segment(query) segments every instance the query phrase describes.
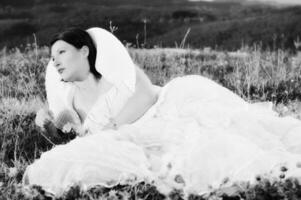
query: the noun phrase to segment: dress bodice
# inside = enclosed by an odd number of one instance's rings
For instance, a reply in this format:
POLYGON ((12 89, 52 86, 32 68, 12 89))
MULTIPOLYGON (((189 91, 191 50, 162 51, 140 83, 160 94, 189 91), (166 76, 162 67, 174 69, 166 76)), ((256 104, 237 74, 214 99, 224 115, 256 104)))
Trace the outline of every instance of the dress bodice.
POLYGON ((111 89, 112 85, 111 83, 107 81, 103 76, 99 81, 98 79, 95 86, 94 84, 94 89, 89 89, 85 86, 76 85, 74 88, 73 94, 70 96, 74 96, 71 100, 72 105, 73 109, 77 112, 81 120, 81 122, 84 122, 88 113, 96 102, 99 97, 104 95, 111 89))
MULTIPOLYGON (((102 94, 98 95, 95 103, 91 106, 90 110, 86 112, 84 120, 81 120, 83 127, 93 133, 101 131, 104 127, 106 125, 110 122, 110 119, 116 117, 120 111, 121 111, 125 104, 128 100, 133 94, 132 92, 128 90, 126 86, 122 84, 116 85, 111 84, 110 88, 102 94)), ((76 86, 72 84, 72 88, 69 93, 68 97, 68 107, 77 113, 77 117, 80 118, 80 114, 74 105, 74 99, 76 90, 76 86)))

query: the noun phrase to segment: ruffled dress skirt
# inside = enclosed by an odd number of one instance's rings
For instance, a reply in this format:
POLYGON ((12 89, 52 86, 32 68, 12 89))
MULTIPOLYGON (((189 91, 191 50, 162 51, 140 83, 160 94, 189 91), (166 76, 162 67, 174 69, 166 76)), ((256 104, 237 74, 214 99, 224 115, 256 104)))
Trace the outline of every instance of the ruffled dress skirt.
POLYGON ((23 178, 24 184, 34 184, 42 186, 46 191, 59 195, 75 184, 85 189, 98 185, 109 187, 119 184, 134 184, 140 181, 153 182, 161 192, 167 193, 173 189, 182 189, 187 193, 204 193, 221 186, 226 187, 237 181, 255 181, 256 176, 261 175, 276 177, 280 174, 280 168, 284 166, 288 169, 287 176, 301 178, 301 121, 290 117, 281 118, 273 111, 263 104, 250 104, 229 90, 206 78, 192 75, 173 79, 161 89, 160 97, 157 102, 143 117, 133 124, 121 126, 118 130, 96 131, 83 137, 78 137, 66 144, 57 146, 47 152, 43 153, 41 157, 28 167, 23 178))

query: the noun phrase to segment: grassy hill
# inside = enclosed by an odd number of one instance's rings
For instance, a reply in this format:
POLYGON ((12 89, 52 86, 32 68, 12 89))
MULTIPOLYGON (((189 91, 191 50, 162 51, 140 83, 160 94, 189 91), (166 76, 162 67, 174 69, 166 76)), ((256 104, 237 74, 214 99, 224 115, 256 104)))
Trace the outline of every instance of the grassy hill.
POLYGON ((176 42, 179 43, 183 38, 188 28, 192 28, 187 38, 187 43, 197 48, 206 46, 217 47, 225 49, 236 49, 240 47, 242 43, 250 45, 255 42, 261 41, 264 47, 271 47, 275 46, 293 49, 293 41, 300 33, 300 25, 296 22, 300 21, 301 8, 274 8, 267 6, 254 4, 248 5, 236 1, 198 2, 189 2, 185 0, 166 0, 162 1, 158 0, 151 1, 137 0, 87 0, 83 2, 79 0, 31 0, 26 2, 15 0, 2 0, 0 4, 0 48, 5 46, 12 47, 34 42, 33 32, 35 34, 39 45, 43 45, 47 43, 52 34, 71 26, 77 26, 83 28, 87 28, 93 26, 98 26, 109 29, 110 22, 119 29, 114 32, 121 41, 130 43, 134 46, 138 46, 153 47, 154 45, 174 47, 176 42), (275 42, 273 37, 278 37, 275 42))
MULTIPOLYGON (((243 19, 231 19, 220 21, 209 22, 202 25, 197 24, 186 26, 186 28, 190 27, 191 31, 186 42, 194 47, 201 47, 206 46, 217 47, 230 50, 234 50, 238 49, 243 45, 251 45, 256 43, 261 45, 262 48, 266 48, 275 49, 279 48, 284 49, 293 49, 293 42, 301 33, 301 26, 300 22, 301 18, 301 9, 296 8, 294 9, 283 10, 282 12, 273 12, 269 14, 258 16, 247 17, 243 19)), ((155 40, 160 41, 164 41, 164 45, 171 45, 175 37, 180 35, 184 36, 186 30, 182 27, 175 29, 172 31, 157 37, 153 40, 151 42, 155 43, 155 40)))

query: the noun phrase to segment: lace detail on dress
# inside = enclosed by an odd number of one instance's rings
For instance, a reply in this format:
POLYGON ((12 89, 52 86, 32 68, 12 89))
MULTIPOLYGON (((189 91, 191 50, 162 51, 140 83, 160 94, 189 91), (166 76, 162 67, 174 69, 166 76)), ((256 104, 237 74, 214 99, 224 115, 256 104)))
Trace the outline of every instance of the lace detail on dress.
POLYGON ((120 85, 116 86, 114 85, 108 92, 98 98, 96 102, 89 112, 88 112, 85 120, 83 123, 84 128, 88 130, 89 130, 89 132, 94 134, 102 131, 105 126, 109 123, 111 118, 113 118, 117 116, 133 93, 127 89, 125 85, 120 85))

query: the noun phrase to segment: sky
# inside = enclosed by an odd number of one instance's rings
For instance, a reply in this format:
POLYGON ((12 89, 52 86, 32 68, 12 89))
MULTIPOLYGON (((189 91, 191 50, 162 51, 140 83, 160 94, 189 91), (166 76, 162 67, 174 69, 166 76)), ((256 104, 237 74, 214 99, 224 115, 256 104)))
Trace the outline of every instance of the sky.
MULTIPOLYGON (((301 5, 301 0, 246 0, 252 2, 252 1, 255 2, 259 2, 272 3, 274 2, 285 5, 301 5)), ((205 1, 209 2, 214 1, 216 0, 188 0, 191 1, 205 1)))

